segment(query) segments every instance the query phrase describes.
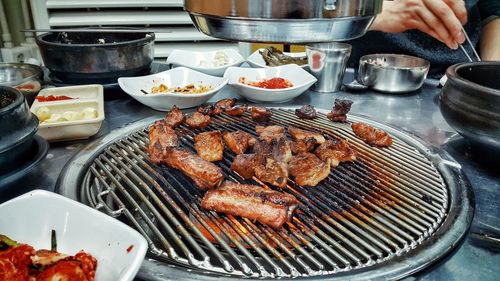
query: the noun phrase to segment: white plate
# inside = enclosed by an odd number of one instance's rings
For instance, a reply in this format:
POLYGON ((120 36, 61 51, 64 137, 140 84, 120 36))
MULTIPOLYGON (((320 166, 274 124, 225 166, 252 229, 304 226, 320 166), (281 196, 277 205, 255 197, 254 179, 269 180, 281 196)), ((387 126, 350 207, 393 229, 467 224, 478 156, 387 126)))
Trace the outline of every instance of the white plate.
POLYGON ((212 76, 184 67, 179 67, 162 72, 150 75, 138 77, 122 77, 118 79, 118 83, 121 89, 139 102, 156 110, 163 111, 168 111, 173 105, 177 105, 180 109, 194 107, 203 104, 219 91, 223 87, 228 83, 226 78, 212 76), (141 90, 150 93, 153 86, 158 86, 162 83, 169 87, 185 86, 192 83, 196 86, 200 84, 207 86, 212 85, 213 89, 204 93, 196 94, 168 93, 144 94, 141 90))
POLYGON ((68 111, 80 111, 88 107, 95 108, 97 112, 97 117, 93 119, 89 120, 68 121, 52 123, 40 123, 37 134, 49 141, 64 141, 71 140, 86 139, 96 134, 99 130, 105 117, 104 109, 103 86, 97 84, 93 85, 72 86, 64 87, 50 88, 40 91, 39 96, 46 96, 50 95, 59 96, 64 95, 75 99, 57 101, 41 102, 35 100, 31 107, 30 111, 36 114, 40 107, 47 107, 53 113, 62 113, 68 111))
POLYGON ((251 101, 258 102, 272 102, 274 103, 285 102, 298 96, 307 90, 311 85, 315 83, 317 79, 302 68, 295 64, 286 65, 277 67, 257 68, 253 68, 231 67, 227 69, 224 75, 228 80, 229 85, 235 88, 239 95, 251 101), (245 77, 249 81, 256 81, 278 77, 288 79, 294 86, 289 88, 281 89, 267 89, 255 87, 239 83, 239 77, 245 77))
MULTIPOLYGON (((265 61, 259 51, 263 50, 262 48, 252 53, 247 59, 247 63, 251 66, 255 68, 261 68, 270 67, 268 66, 267 66, 265 61)), ((299 57, 306 56, 306 52, 282 52, 286 55, 293 57, 299 57)), ((302 68, 306 70, 310 69, 309 68, 307 64, 300 66, 302 68)))
POLYGON ((12 239, 21 243, 26 243, 37 249, 50 249, 51 241, 51 230, 55 229, 57 240, 57 250, 62 253, 73 255, 82 250, 86 251, 97 259, 96 281, 118 281, 133 280, 139 269, 147 250, 147 241, 138 232, 121 222, 107 215, 82 204, 54 193, 42 190, 34 190, 4 203, 0 205, 0 233, 6 235, 12 239), (132 249, 128 254, 127 249, 132 244, 132 249))
POLYGON ((209 75, 218 76, 222 76, 227 68, 233 66, 239 66, 245 61, 243 57, 236 50, 232 49, 224 49, 217 51, 200 52, 176 49, 170 53, 167 59, 167 63, 176 66, 182 66, 187 67, 192 69, 209 75), (216 52, 222 52, 226 54, 231 61, 230 63, 222 66, 216 67, 205 67, 200 65, 202 61, 211 62, 215 56, 216 52))

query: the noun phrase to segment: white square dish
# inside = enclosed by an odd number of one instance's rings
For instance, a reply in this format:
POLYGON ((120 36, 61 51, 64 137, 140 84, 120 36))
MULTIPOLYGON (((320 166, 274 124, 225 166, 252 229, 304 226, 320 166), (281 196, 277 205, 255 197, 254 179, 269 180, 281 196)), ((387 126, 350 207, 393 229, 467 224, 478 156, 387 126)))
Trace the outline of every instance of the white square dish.
POLYGON ((96 118, 88 120, 68 121, 52 123, 40 123, 37 134, 49 141, 61 141, 86 139, 96 134, 100 130, 102 123, 105 118, 104 107, 103 86, 97 84, 93 85, 73 86, 64 87, 50 88, 42 90, 38 96, 67 96, 74 99, 67 100, 40 102, 36 100, 32 105, 30 111, 37 115, 38 108, 47 107, 54 113, 61 113, 67 111, 77 111, 89 107, 96 109, 97 114, 96 118))
POLYGON ((136 77, 122 77, 118 79, 118 83, 121 89, 139 102, 156 110, 163 111, 168 111, 174 105, 182 109, 198 106, 204 103, 208 100, 227 84, 226 78, 212 76, 184 67, 179 67, 151 75, 136 77), (152 94, 150 93, 153 86, 157 87, 161 82, 171 88, 180 86, 181 87, 190 84, 199 84, 207 86, 212 86, 212 89, 206 92, 197 94, 177 93, 162 93, 152 94), (141 92, 145 90, 148 94, 141 92))
POLYGON ((6 235, 17 242, 29 244, 36 249, 50 249, 51 241, 51 230, 55 229, 57 238, 57 250, 62 253, 73 255, 82 249, 97 259, 96 281, 124 281, 132 280, 139 270, 147 249, 147 243, 144 237, 135 230, 121 222, 107 215, 82 204, 57 194, 42 190, 34 190, 4 203, 0 205, 0 233, 6 235), (130 252, 126 251, 132 244, 130 252))
POLYGON ((302 68, 295 64, 286 65, 277 67, 257 68, 253 68, 231 67, 227 69, 224 75, 228 80, 228 84, 235 88, 238 94, 248 100, 255 102, 266 102, 279 103, 288 101, 298 96, 307 90, 313 84, 318 80, 302 68), (281 89, 270 89, 255 87, 238 82, 240 77, 244 77, 249 81, 259 81, 265 79, 269 79, 277 77, 284 78, 290 81, 293 85, 292 87, 281 89))
POLYGON ((218 76, 222 76, 227 68, 233 66, 240 66, 245 60, 236 50, 232 49, 224 49, 217 51, 199 52, 186 50, 174 49, 170 54, 167 59, 167 63, 176 66, 183 66, 209 75, 218 76), (211 62, 214 58, 218 52, 225 54, 229 61, 228 63, 223 65, 217 66, 204 66, 203 64, 206 62, 211 62))

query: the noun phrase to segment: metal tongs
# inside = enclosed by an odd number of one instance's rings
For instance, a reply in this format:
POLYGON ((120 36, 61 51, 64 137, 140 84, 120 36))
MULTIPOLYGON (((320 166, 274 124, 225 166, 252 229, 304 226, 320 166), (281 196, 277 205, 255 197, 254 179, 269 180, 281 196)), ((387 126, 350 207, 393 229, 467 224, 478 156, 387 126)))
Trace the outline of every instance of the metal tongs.
MULTIPOLYGON (((462 27, 462 31, 466 39, 466 41, 470 47, 473 51, 473 53, 478 62, 482 61, 481 60, 481 59, 474 47, 468 35, 463 26, 462 27)), ((469 55, 463 44, 460 44, 459 46, 470 62, 474 62, 473 58, 469 55)), ((446 83, 447 79, 446 73, 440 80, 439 83, 442 87, 446 83)))

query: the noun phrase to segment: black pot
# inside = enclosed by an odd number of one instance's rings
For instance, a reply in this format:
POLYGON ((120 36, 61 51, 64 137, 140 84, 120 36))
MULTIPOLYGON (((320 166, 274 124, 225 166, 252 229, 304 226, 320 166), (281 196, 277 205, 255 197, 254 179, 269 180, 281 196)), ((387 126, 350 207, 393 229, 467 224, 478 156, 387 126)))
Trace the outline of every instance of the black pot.
POLYGON ((24 97, 18 90, 8 87, 0 86, 0 126, 1 130, 0 137, 0 175, 5 174, 15 169, 26 162, 30 156, 28 152, 32 146, 33 138, 38 128, 39 122, 35 115, 31 113, 24 97))
POLYGON ((154 57, 154 48, 153 44, 155 37, 154 33, 111 33, 87 32, 83 33, 73 32, 64 33, 52 32, 37 36, 36 41, 45 65, 55 77, 63 82, 71 84, 99 83, 104 84, 116 83, 119 77, 138 76, 150 73, 150 67, 154 57))
POLYGON ((476 143, 500 150, 500 62, 476 62, 470 63, 457 64, 448 68, 446 74, 448 79, 442 90, 440 98, 440 109, 443 116, 450 126, 463 136, 471 140, 476 143))

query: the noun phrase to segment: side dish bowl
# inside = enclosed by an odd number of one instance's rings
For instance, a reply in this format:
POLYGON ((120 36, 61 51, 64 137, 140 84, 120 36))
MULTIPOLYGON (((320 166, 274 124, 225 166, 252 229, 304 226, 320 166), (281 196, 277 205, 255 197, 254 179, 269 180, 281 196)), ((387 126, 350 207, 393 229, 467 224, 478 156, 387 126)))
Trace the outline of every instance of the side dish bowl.
POLYGON ((158 111, 168 111, 174 104, 181 108, 188 108, 197 106, 203 104, 213 96, 228 83, 226 78, 212 76, 184 67, 179 67, 147 76, 135 77, 119 78, 118 83, 122 90, 141 103, 158 111), (152 88, 161 85, 162 83, 170 88, 177 87, 182 87, 190 84, 207 86, 211 86, 211 89, 202 93, 160 93, 152 94, 152 88))
POLYGON ((61 87, 44 89, 37 96, 66 96, 72 98, 67 100, 40 102, 36 100, 31 107, 31 112, 37 115, 40 108, 45 108, 52 114, 59 114, 63 115, 66 112, 82 112, 87 109, 91 108, 95 113, 95 117, 87 119, 77 120, 70 120, 58 122, 41 122, 39 126, 38 134, 49 141, 62 141, 86 139, 98 133, 105 118, 104 106, 103 89, 102 85, 95 84, 93 85, 88 85, 61 87))
POLYGON ((253 102, 264 102, 279 103, 288 101, 300 95, 308 89, 317 81, 317 79, 298 65, 294 64, 284 65, 284 66, 261 68, 253 68, 231 67, 226 70, 224 77, 228 79, 228 83, 236 90, 239 95, 253 102), (294 86, 281 89, 269 89, 256 87, 244 84, 239 82, 240 77, 244 77, 248 81, 260 81, 264 79, 269 79, 277 77, 284 78, 291 82, 294 86))
POLYGON ((223 49, 218 51, 198 52, 194 51, 174 49, 170 54, 167 59, 167 63, 176 66, 183 66, 209 75, 218 76, 222 76, 227 68, 233 66, 240 66, 245 60, 236 50, 232 49, 223 49), (204 65, 206 64, 210 64, 215 58, 217 54, 224 54, 227 59, 227 63, 222 65, 214 66, 204 65))
POLYGON ((50 249, 51 241, 51 230, 56 230, 57 248, 59 252, 73 255, 82 250, 94 256, 97 260, 96 281, 114 280, 119 281, 133 280, 141 265, 147 250, 147 243, 144 237, 135 230, 123 223, 103 213, 77 202, 57 194, 42 190, 34 190, 4 203, 0 205, 0 217, 1 233, 17 241, 31 245, 36 249, 50 249))
POLYGON ((430 63, 426 60, 416 57, 406 55, 394 54, 373 54, 367 55, 360 58, 357 81, 360 83, 375 90, 388 93, 404 93, 418 90, 423 84, 429 71, 430 63))
POLYGON ((475 142, 500 151, 500 82, 498 74, 500 73, 500 62, 475 62, 458 64, 449 67, 446 72, 448 79, 443 88, 440 97, 440 109, 444 118, 448 123, 453 128, 464 137, 475 142))
MULTIPOLYGON (((263 49, 259 49, 254 52, 247 58, 247 62, 251 67, 258 68, 271 67, 267 65, 264 59, 260 53, 260 51, 265 50, 263 49)), ((283 52, 283 54, 288 56, 295 57, 305 57, 307 53, 303 52, 283 52)), ((299 66, 306 70, 308 69, 308 64, 304 64, 304 65, 299 66)))

